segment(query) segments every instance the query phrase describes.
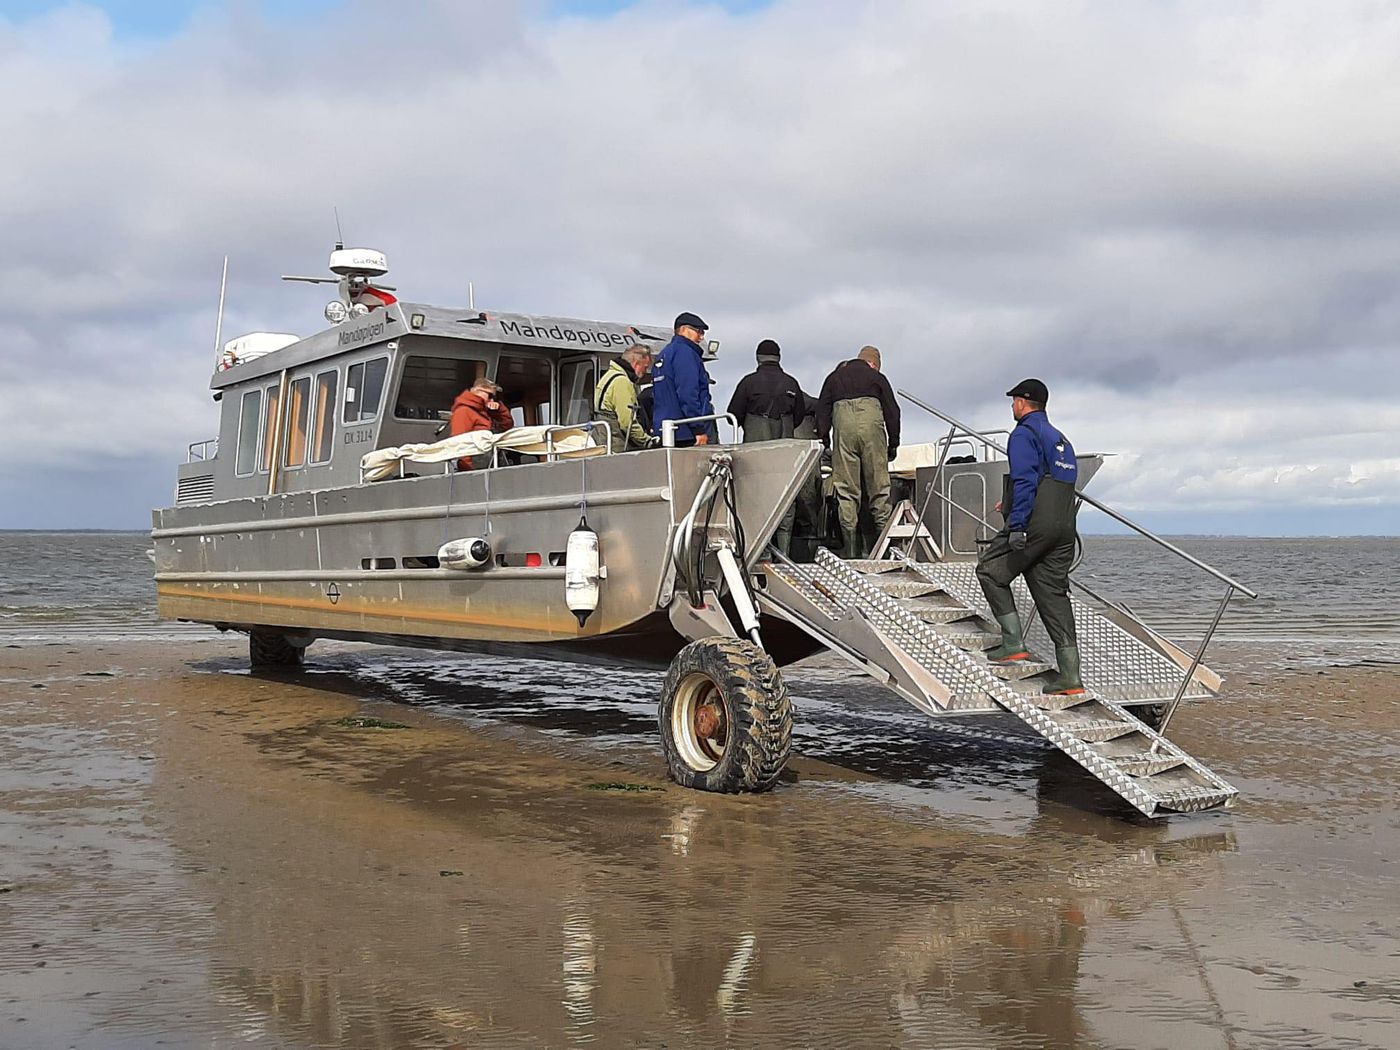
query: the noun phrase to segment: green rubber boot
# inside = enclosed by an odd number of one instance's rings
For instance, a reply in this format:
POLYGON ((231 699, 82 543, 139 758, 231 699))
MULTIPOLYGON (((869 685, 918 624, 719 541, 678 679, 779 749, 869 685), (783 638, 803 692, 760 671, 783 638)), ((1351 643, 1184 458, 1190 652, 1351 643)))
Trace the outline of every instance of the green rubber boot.
POLYGON ((1085 692, 1080 675, 1080 660, 1077 646, 1056 647, 1057 666, 1058 670, 1055 678, 1045 685, 1042 691, 1043 695, 1077 695, 1085 692))
POLYGON ((1002 630, 1002 641, 1000 645, 986 652, 986 656, 989 661, 997 663, 1008 663, 1029 660, 1030 655, 1023 642, 1022 627, 1018 612, 1014 612, 1001 616, 997 616, 996 620, 1002 630))

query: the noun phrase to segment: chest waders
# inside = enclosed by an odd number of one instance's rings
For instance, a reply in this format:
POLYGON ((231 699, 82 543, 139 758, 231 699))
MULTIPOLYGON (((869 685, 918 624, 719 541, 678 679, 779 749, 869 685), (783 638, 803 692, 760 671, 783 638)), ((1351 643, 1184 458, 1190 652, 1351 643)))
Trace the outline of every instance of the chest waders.
MULTIPOLYGON (((1082 692, 1075 625, 1068 593, 1068 576, 1075 554, 1077 502, 1074 484, 1043 476, 1037 488, 1033 510, 1026 531, 1026 548, 1018 552, 1009 545, 1010 528, 1003 527, 981 553, 976 574, 991 609, 1002 630, 1003 643, 986 654, 995 663, 1030 659, 1010 582, 1023 575, 1038 613, 1055 648, 1058 675, 1043 691, 1056 694, 1082 692)), ((1003 483, 1003 509, 1009 516, 1011 505, 1011 483, 1009 475, 1003 483)))
POLYGON ((833 405, 832 428, 832 479, 843 539, 843 558, 865 558, 890 518, 889 442, 881 402, 872 396, 838 401, 833 405))
MULTIPOLYGON (((790 438, 794 437, 794 423, 790 414, 775 418, 755 413, 747 413, 742 420, 744 443, 790 438)), ((786 556, 790 554, 791 543, 796 512, 796 501, 787 507, 772 540, 773 544, 786 556)))
POLYGON ((618 380, 628 381, 626 376, 614 373, 607 377, 596 393, 593 414, 593 420, 606 422, 609 427, 611 452, 620 453, 628 450, 629 432, 622 427, 619 416, 614 411, 602 407, 609 388, 618 380))

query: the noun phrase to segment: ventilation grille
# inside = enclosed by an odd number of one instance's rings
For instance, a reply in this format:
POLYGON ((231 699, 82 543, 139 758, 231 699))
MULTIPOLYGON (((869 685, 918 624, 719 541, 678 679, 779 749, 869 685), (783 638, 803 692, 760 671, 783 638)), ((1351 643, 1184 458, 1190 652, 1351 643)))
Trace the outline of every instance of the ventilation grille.
POLYGON ((214 495, 215 482, 213 474, 179 478, 177 483, 176 498, 176 505, 211 501, 214 495))

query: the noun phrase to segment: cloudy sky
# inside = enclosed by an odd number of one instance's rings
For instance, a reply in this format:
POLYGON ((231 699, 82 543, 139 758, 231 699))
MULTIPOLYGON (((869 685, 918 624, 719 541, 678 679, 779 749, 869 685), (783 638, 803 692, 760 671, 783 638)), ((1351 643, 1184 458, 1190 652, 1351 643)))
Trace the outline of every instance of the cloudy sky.
MULTIPOLYGON (((1400 6, 1379 2, 820 2, 247 2, 0 2, 0 299, 5 325, 0 384, 0 527, 147 527, 151 505, 167 503, 185 446, 217 429, 208 390, 221 259, 231 257, 225 337, 256 329, 308 333, 321 326, 322 291, 278 282, 280 272, 321 272, 339 208, 348 241, 385 250, 401 296, 445 305, 464 304, 469 279, 487 308, 665 324, 681 308, 701 312, 725 347, 716 374, 725 397, 763 336, 780 341, 788 367, 814 392, 833 363, 868 341, 882 347, 890 380, 976 424, 1003 425, 1010 383, 1037 374, 1052 388, 1052 418, 1084 449, 1116 452, 1092 490, 1162 530, 1264 534, 1400 532, 1400 6)), ((904 418, 911 440, 938 432, 911 407, 904 418)))

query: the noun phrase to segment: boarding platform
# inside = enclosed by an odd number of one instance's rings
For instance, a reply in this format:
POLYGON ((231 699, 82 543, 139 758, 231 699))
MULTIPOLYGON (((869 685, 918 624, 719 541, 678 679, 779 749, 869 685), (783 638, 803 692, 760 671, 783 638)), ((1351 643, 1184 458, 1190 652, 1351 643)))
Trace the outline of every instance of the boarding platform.
MULTIPOLYGON (((1146 642, 1076 598, 1075 609, 1086 694, 1048 697, 1040 692, 1054 666, 1042 659, 1002 666, 988 661, 983 652, 997 645, 1001 636, 976 583, 973 563, 917 562, 899 555, 883 560, 846 561, 823 549, 809 565, 771 559, 758 565, 756 594, 762 611, 790 622, 927 713, 935 716, 1003 711, 1012 714, 1149 817, 1227 807, 1235 801, 1238 790, 1149 726, 1175 698, 1184 670, 1167 644, 1146 642)), ((1220 680, 1199 666, 1192 668, 1185 696, 1212 696, 1220 680)), ((1020 580, 1017 601, 1027 622, 1034 608, 1020 580)), ((1054 652, 1042 635, 1030 634, 1033 655, 1054 652)))

